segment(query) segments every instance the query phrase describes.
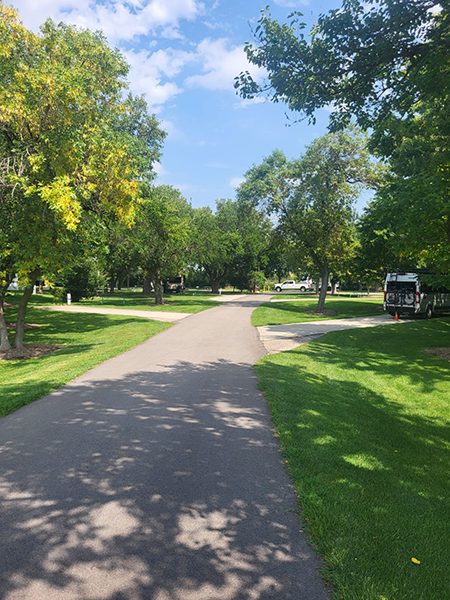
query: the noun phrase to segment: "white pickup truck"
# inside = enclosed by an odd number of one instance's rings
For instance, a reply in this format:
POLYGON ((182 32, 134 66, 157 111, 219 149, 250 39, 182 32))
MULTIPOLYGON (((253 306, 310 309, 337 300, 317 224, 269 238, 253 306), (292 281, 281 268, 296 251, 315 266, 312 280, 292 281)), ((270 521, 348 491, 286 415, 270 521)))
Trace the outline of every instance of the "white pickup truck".
POLYGON ((293 280, 287 280, 280 283, 275 286, 275 290, 278 292, 292 290, 299 290, 300 292, 304 292, 313 288, 313 281, 309 280, 302 280, 297 283, 293 280))

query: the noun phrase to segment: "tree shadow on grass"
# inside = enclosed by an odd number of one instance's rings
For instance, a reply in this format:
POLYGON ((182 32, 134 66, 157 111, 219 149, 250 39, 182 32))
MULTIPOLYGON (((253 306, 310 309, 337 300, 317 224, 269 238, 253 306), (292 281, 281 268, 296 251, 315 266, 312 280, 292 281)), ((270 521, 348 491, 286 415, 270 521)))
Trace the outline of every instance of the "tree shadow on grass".
POLYGON ((263 304, 260 312, 253 316, 255 320, 262 319, 262 313, 264 313, 264 325, 276 325, 295 322, 296 317, 303 322, 322 320, 327 320, 331 318, 347 318, 369 316, 375 316, 383 313, 382 305, 378 305, 372 302, 358 302, 342 300, 333 300, 325 304, 325 310, 332 310, 338 312, 336 317, 325 316, 318 314, 312 314, 307 311, 314 311, 317 306, 317 300, 313 299, 310 302, 299 300, 298 305, 294 302, 272 302, 263 304))
POLYGON ((430 356, 424 351, 428 348, 450 345, 450 319, 441 318, 431 321, 413 320, 400 326, 395 325, 351 330, 329 333, 313 343, 309 344, 306 350, 309 356, 319 363, 324 365, 335 365, 343 369, 377 374, 389 377, 394 381, 405 380, 425 393, 431 392, 436 385, 450 381, 450 363, 430 356))
POLYGON ((199 365, 183 361, 147 372, 135 372, 116 379, 78 380, 0 421, 0 461, 2 509, 0 524, 3 599, 11 600, 27 598, 70 599, 234 600, 324 600, 327 594, 316 578, 317 563, 299 532, 293 492, 285 474, 264 401, 257 392, 256 379, 251 365, 220 360, 199 365))
MULTIPOLYGON (((381 390, 375 390, 362 381, 341 379, 326 370, 329 364, 337 365, 344 371, 372 371, 385 375, 397 364, 399 371, 391 376, 403 376, 418 389, 431 391, 438 382, 448 382, 450 368, 442 363, 430 369, 430 358, 425 355, 417 357, 418 367, 411 364, 401 369, 394 345, 372 344, 378 336, 388 331, 375 329, 329 334, 301 350, 264 359, 257 366, 260 383, 270 401, 272 413, 309 528, 322 555, 327 557, 326 572, 329 580, 351 596, 368 599, 384 597, 408 600, 412 597, 438 600, 450 594, 448 583, 447 541, 450 537, 448 482, 450 458, 450 434, 444 419, 427 415, 425 410, 408 410, 381 390), (361 336, 366 336, 368 350, 362 355, 349 353, 342 340, 361 342, 361 336), (303 353, 315 360, 320 367, 313 372, 300 358, 303 353), (427 567, 417 570, 411 569, 412 556, 417 556, 427 567), (300 360, 292 364, 288 359, 297 353, 300 360)), ((428 344, 449 330, 431 322, 425 326, 421 343, 428 344)), ((395 336, 407 336, 406 324, 395 328, 395 336)))
MULTIPOLYGON (((138 317, 134 317, 117 315, 107 315, 91 313, 75 313, 52 311, 46 311, 30 308, 27 312, 26 322, 31 323, 40 324, 39 328, 26 330, 25 339, 26 344, 28 341, 48 343, 55 342, 68 334, 77 334, 89 331, 102 330, 137 321, 138 317)), ((15 311, 11 309, 7 309, 6 316, 8 320, 13 321, 15 315, 15 311)))

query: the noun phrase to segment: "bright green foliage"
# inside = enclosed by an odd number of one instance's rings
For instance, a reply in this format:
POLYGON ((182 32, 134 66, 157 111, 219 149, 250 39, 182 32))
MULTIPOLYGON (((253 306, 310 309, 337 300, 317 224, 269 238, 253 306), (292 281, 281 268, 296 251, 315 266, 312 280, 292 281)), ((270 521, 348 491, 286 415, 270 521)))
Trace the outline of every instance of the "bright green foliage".
POLYGON ((237 205, 230 200, 218 200, 216 215, 208 207, 197 209, 194 214, 193 254, 195 262, 206 272, 209 278, 212 291, 218 293, 219 287, 225 283, 231 274, 235 257, 242 254, 242 239, 238 232, 238 224, 237 205))
POLYGON ((60 281, 64 284, 63 297, 70 292, 72 302, 77 302, 82 298, 88 298, 96 296, 99 289, 102 289, 104 285, 104 279, 99 269, 98 261, 92 258, 82 258, 74 264, 63 271, 60 281))
POLYGON ((254 276, 249 275, 260 270, 267 261, 267 252, 272 225, 265 215, 257 210, 249 203, 222 199, 217 201, 217 208, 215 214, 208 208, 202 208, 195 211, 195 234, 193 238, 193 246, 194 260, 207 275, 214 293, 218 293, 220 286, 229 283, 241 289, 254 287, 254 276))
POLYGON ((297 492, 304 528, 323 559, 322 571, 336 598, 344 600, 439 600, 450 597, 448 570, 448 540, 450 536, 450 509, 448 489, 450 457, 449 423, 450 362, 426 354, 426 348, 448 346, 450 324, 445 319, 331 333, 293 351, 268 356, 256 365, 260 385, 268 399, 286 463, 297 492), (413 557, 420 561, 420 565, 412 564, 413 557))
POLYGON ((388 272, 417 267, 417 255, 400 247, 405 244, 403 236, 399 231, 399 227, 407 221, 408 216, 404 215, 396 217, 394 208, 376 199, 365 208, 358 224, 358 242, 355 252, 355 258, 350 270, 353 278, 359 279, 368 286, 378 282, 383 282, 388 272))
POLYGON ((330 273, 341 268, 353 245, 354 202, 363 184, 373 185, 376 180, 365 137, 358 131, 351 129, 324 136, 314 141, 299 160, 288 162, 284 154, 277 150, 261 164, 250 169, 246 174, 246 180, 238 189, 239 198, 255 205, 265 205, 270 212, 276 212, 279 219, 279 229, 288 241, 306 261, 310 260, 321 277, 322 291, 318 306, 318 312, 322 312, 330 273))
POLYGON ((342 8, 320 15, 309 40, 304 36, 305 25, 301 20, 302 15, 295 11, 291 16, 291 23, 282 25, 273 20, 269 12, 264 10, 254 31, 256 45, 246 44, 246 52, 250 62, 268 70, 268 85, 261 89, 246 72, 236 79, 236 86, 244 97, 251 97, 268 90, 273 100, 287 103, 291 109, 314 121, 314 113, 319 108, 333 105, 332 123, 338 126, 346 125, 351 116, 355 116, 363 127, 383 122, 384 118, 394 110, 399 116, 413 109, 419 100, 447 96, 449 92, 448 50, 450 42, 448 2, 442 2, 438 5, 432 0, 416 0, 412 3, 401 0, 371 0, 367 3, 356 0, 344 0, 342 8))
MULTIPOLYGON (((158 122, 147 114, 144 99, 130 97, 122 101, 128 66, 118 51, 110 48, 102 35, 49 20, 42 26, 40 35, 35 35, 22 27, 15 11, 0 1, 0 272, 3 290, 13 273, 19 273, 23 284, 31 286, 39 273, 53 277, 70 259, 74 231, 81 231, 78 236, 86 235, 93 215, 98 219, 118 220, 131 224, 141 196, 141 181, 151 179, 151 165, 158 157, 164 134, 158 127, 158 122)), ((18 317, 23 323, 26 306, 26 297, 18 317)), ((15 345, 23 343, 18 328, 15 345)), ((5 322, 0 313, 0 334, 5 322)), ((2 346, 9 345, 3 334, 2 346)))
MULTIPOLYGON (((389 231, 394 232, 394 255, 411 258, 414 266, 427 266, 447 274, 450 267, 450 171, 448 110, 450 95, 449 49, 450 45, 450 6, 448 1, 437 3, 432 0, 372 0, 368 3, 357 0, 345 0, 341 9, 320 16, 309 40, 305 35, 300 13, 293 13, 291 23, 282 25, 272 19, 270 13, 264 11, 255 30, 256 45, 247 44, 246 49, 249 61, 267 69, 269 82, 264 89, 257 85, 247 73, 236 79, 236 86, 245 98, 267 91, 275 101, 286 102, 291 109, 313 122, 317 108, 333 106, 330 121, 331 130, 337 130, 354 118, 364 128, 372 127, 371 148, 388 159, 393 174, 382 188, 373 209, 384 214, 390 223, 389 231)), ((442 276, 434 278, 439 285, 443 282, 442 276)))
POLYGON ((380 188, 375 201, 369 211, 377 219, 381 214, 395 232, 394 248, 397 254, 414 257, 417 266, 423 265, 445 273, 450 271, 450 129, 448 122, 448 101, 450 97, 446 97, 445 102, 421 103, 417 106, 417 112, 401 121, 392 116, 387 122, 384 132, 377 132, 373 141, 385 154, 389 154, 392 172, 385 185, 380 188))
POLYGON ((237 231, 241 239, 241 251, 235 254, 228 283, 243 290, 245 288, 253 292, 256 286, 263 288, 266 278, 261 269, 267 264, 271 232, 273 228, 272 222, 268 218, 263 211, 259 211, 249 203, 236 202, 232 205, 237 214, 237 231))
POLYGON ((265 273, 267 277, 275 276, 278 282, 281 282, 283 278, 287 277, 291 271, 293 272, 299 267, 295 262, 291 260, 291 255, 289 246, 287 241, 281 233, 277 229, 273 229, 270 236, 266 255, 267 257, 267 261, 265 267, 265 273))
POLYGON ((358 298, 330 297, 327 302, 327 309, 332 311, 336 314, 328 315, 315 314, 314 311, 317 305, 317 300, 303 297, 296 302, 292 295, 288 296, 289 301, 283 302, 271 302, 265 303, 258 307, 252 314, 252 324, 257 327, 262 326, 309 322, 333 319, 375 316, 383 314, 381 300, 380 298, 358 298))
POLYGON ((192 208, 179 191, 169 186, 157 186, 149 190, 139 208, 134 228, 131 233, 137 256, 137 262, 145 278, 152 282, 155 292, 155 304, 163 304, 162 287, 162 282, 166 279, 179 275, 188 262, 188 252, 191 236, 192 208))

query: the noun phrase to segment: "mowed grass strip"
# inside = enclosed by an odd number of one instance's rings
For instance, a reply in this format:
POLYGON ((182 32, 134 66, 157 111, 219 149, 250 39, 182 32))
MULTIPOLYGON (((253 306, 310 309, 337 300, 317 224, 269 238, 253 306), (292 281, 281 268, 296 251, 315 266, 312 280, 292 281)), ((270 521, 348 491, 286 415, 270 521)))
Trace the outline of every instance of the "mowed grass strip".
POLYGON ((324 560, 323 574, 335 591, 335 597, 344 600, 439 600, 450 597, 449 561, 450 515, 449 473, 450 457, 450 361, 428 356, 426 348, 450 346, 450 321, 438 320, 331 333, 293 351, 265 357, 256 366, 260 387, 267 396, 285 459, 296 489, 307 533, 324 560), (412 558, 419 560, 421 564, 413 564, 412 558))
POLYGON ((317 299, 309 300, 300 300, 297 302, 269 302, 263 304, 252 313, 252 325, 257 327, 262 326, 316 321, 337 318, 349 318, 356 317, 371 316, 383 314, 382 301, 378 298, 351 299, 327 298, 325 309, 334 311, 338 314, 334 316, 326 316, 318 314, 310 314, 317 308, 317 299))
POLYGON ((102 306, 110 308, 124 308, 151 311, 176 312, 191 313, 195 314, 222 304, 202 295, 173 295, 169 294, 164 296, 165 305, 155 305, 153 297, 145 297, 141 295, 133 295, 129 294, 122 297, 118 295, 105 296, 101 298, 85 299, 73 305, 84 306, 102 306))
MULTIPOLYGON (((208 294, 202 291, 190 292, 184 295, 168 294, 164 296, 164 305, 155 305, 153 296, 143 296, 142 293, 127 290, 123 290, 114 294, 88 299, 83 299, 78 302, 72 302, 72 306, 102 306, 108 308, 124 308, 140 310, 191 313, 195 314, 214 307, 221 305, 221 302, 212 300, 211 292, 208 294)), ((66 300, 62 301, 57 301, 51 293, 46 292, 41 294, 37 293, 32 296, 30 301, 31 305, 43 305, 66 304, 66 300)), ((18 292, 8 293, 7 302, 18 304, 21 295, 18 292)))
MULTIPOLYGON (((27 313, 27 323, 38 326, 26 330, 25 343, 52 344, 61 344, 65 346, 51 354, 26 360, 0 360, 0 416, 4 416, 56 389, 100 363, 129 349, 171 326, 171 324, 132 317, 46 311, 30 308, 27 313)), ((12 320, 15 315, 14 306, 7 310, 7 318, 12 320)))

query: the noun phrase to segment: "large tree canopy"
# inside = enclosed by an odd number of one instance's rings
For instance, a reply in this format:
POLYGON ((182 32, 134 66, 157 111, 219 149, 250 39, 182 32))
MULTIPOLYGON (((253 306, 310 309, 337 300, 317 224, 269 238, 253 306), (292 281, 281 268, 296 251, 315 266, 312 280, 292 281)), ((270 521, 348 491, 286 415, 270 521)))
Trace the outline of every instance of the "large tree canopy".
POLYGON ((331 273, 340 269, 353 245, 354 203, 362 186, 375 184, 374 167, 367 149, 367 141, 364 135, 352 129, 319 137, 308 147, 300 159, 289 162, 281 151, 276 151, 261 164, 250 169, 246 174, 246 179, 237 190, 239 199, 256 205, 265 205, 270 212, 276 212, 279 220, 279 230, 305 259, 313 264, 321 280, 321 291, 317 311, 323 311, 329 278, 331 273))
POLYGON ((416 263, 444 271, 450 268, 450 131, 448 123, 448 109, 450 98, 450 4, 447 0, 438 3, 433 0, 371 0, 364 2, 357 0, 344 0, 342 8, 320 16, 308 39, 299 13, 292 13, 290 24, 280 24, 264 11, 254 32, 255 44, 247 44, 246 51, 250 62, 267 69, 268 84, 260 86, 246 72, 236 79, 236 86, 244 97, 253 97, 257 94, 267 92, 274 101, 284 102, 302 117, 314 122, 316 109, 331 106, 330 127, 333 132, 347 125, 353 117, 363 128, 371 128, 370 148, 389 161, 391 175, 379 192, 376 203, 369 209, 389 215, 390 229, 396 234, 396 255, 416 257, 416 263))
POLYGON ((25 312, 32 285, 39 273, 54 273, 70 259, 71 235, 95 214, 99 219, 116 219, 130 224, 140 200, 142 182, 152 179, 152 162, 157 160, 165 134, 158 126, 158 121, 148 114, 144 99, 130 96, 123 101, 128 65, 119 52, 110 48, 101 34, 47 20, 38 36, 23 28, 16 12, 0 0, 0 307, 0 341, 2 350, 9 345, 3 313, 3 298, 11 277, 18 272, 27 289, 21 302, 16 330, 15 345, 22 345, 25 312))
POLYGON ((320 16, 307 39, 301 13, 293 12, 290 24, 279 24, 265 9, 254 31, 255 45, 248 43, 245 48, 249 61, 268 70, 267 84, 258 85, 247 72, 236 79, 236 86, 244 97, 251 98, 262 92, 269 92, 273 100, 287 103, 291 109, 314 121, 314 113, 319 108, 333 104, 332 124, 338 127, 348 124, 350 117, 355 116, 363 127, 381 122, 393 111, 401 115, 413 109, 417 102, 448 95, 450 88, 448 61, 450 46, 450 18, 448 0, 438 3, 434 0, 371 0, 364 2, 357 0, 344 0, 342 8, 320 16))
POLYGON ((188 263, 188 254, 191 236, 192 209, 190 205, 177 189, 165 185, 154 187, 147 191, 146 196, 139 208, 135 225, 131 232, 131 236, 134 241, 138 264, 145 278, 153 284, 156 304, 163 304, 162 284, 163 280, 179 275, 188 263))

